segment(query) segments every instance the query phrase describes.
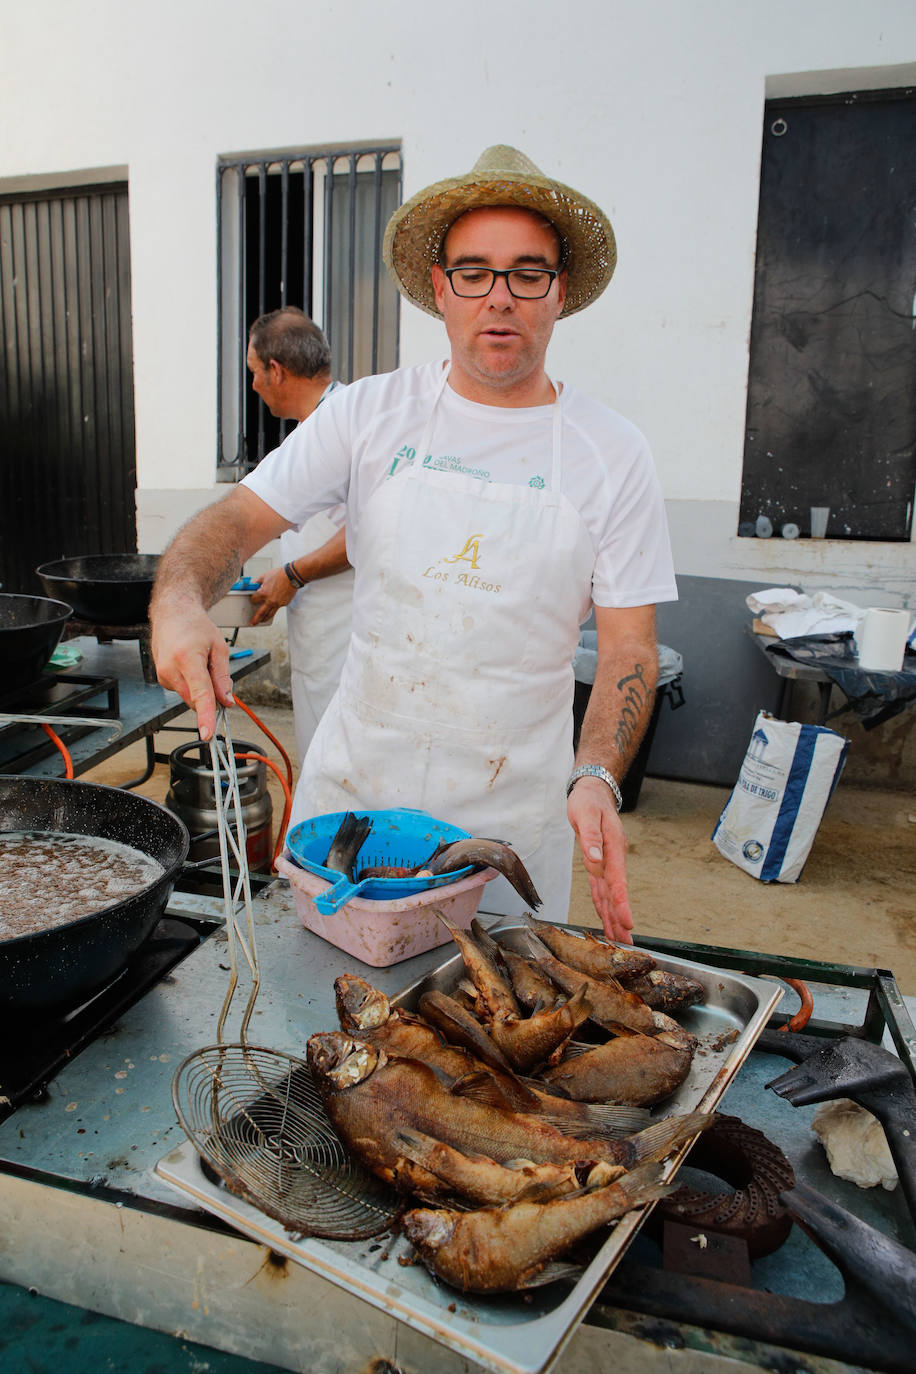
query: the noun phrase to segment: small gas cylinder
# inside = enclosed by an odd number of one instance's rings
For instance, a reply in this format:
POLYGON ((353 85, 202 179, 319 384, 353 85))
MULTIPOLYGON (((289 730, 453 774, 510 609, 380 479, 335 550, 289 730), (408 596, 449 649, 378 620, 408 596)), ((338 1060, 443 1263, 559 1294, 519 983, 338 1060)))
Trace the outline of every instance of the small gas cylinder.
MULTIPOLYGON (((191 835, 190 860, 200 860, 219 855, 219 838, 216 832, 218 821, 209 744, 198 739, 180 746, 170 753, 170 786, 164 804, 183 820, 191 835)), ((272 802, 267 787, 267 769, 264 763, 236 758, 242 818, 246 833, 246 848, 249 870, 270 873, 272 864, 272 802)), ((234 754, 263 753, 262 749, 245 741, 233 740, 234 754)), ((230 825, 235 825, 235 809, 230 807, 227 814, 230 825)))

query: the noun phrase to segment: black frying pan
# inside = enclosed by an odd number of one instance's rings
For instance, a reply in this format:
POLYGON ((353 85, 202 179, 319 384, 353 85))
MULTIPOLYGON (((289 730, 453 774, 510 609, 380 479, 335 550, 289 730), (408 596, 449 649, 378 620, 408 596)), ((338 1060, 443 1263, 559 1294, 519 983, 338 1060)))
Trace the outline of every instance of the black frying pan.
POLYGON ((188 852, 189 837, 182 820, 155 801, 110 787, 77 781, 0 775, 0 830, 60 831, 110 839, 128 844, 159 861, 165 871, 162 876, 134 896, 62 926, 0 942, 0 1017, 19 1012, 60 1011, 75 1007, 116 976, 155 927, 165 907, 188 852))
POLYGON ((48 596, 58 597, 71 605, 77 618, 104 626, 126 626, 147 622, 150 596, 160 556, 148 554, 99 554, 61 559, 41 565, 35 570, 48 596))
POLYGON ((65 623, 72 613, 71 606, 61 601, 32 596, 0 593, 0 684, 5 692, 31 685, 36 681, 59 643, 65 623))

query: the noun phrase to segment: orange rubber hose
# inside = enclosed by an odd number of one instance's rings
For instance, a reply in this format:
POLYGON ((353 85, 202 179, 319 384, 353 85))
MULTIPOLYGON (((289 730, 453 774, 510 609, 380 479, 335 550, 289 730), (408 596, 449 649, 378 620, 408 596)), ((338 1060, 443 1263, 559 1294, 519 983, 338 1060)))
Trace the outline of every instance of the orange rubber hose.
POLYGON ((236 697, 235 704, 250 717, 250 718, 267 737, 279 752, 285 763, 288 789, 292 790, 293 776, 293 768, 288 755, 280 742, 263 723, 251 708, 236 697))
POLYGON ((262 762, 274 772, 283 790, 284 796, 284 808, 282 820, 278 833, 272 862, 275 862, 281 852, 292 805, 292 796, 291 791, 278 766, 271 760, 263 755, 252 753, 234 753, 235 760, 256 761, 262 762))
POLYGON ((799 980, 785 978, 781 980, 792 987, 799 996, 801 1004, 799 1011, 779 1028, 784 1031, 796 1032, 802 1030, 809 1020, 813 1011, 813 996, 805 983, 799 980))
POLYGON ((65 769, 65 777, 71 780, 75 777, 71 755, 61 739, 56 733, 51 726, 42 723, 42 728, 58 749, 63 757, 65 769))

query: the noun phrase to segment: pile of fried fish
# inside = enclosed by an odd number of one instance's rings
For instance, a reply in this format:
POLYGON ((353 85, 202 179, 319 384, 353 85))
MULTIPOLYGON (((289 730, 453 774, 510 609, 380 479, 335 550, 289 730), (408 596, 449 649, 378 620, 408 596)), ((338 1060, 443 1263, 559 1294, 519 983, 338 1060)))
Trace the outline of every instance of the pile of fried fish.
POLYGON ((360 977, 345 974, 334 982, 341 1030, 316 1034, 308 1041, 308 1060, 329 1117, 344 1146, 368 1169, 421 1205, 403 1215, 402 1229, 431 1273, 462 1291, 493 1293, 520 1290, 579 1273, 578 1266, 558 1262, 579 1240, 626 1213, 670 1192, 661 1161, 711 1123, 711 1116, 695 1112, 652 1122, 646 1109, 668 1097, 688 1075, 697 1041, 671 1015, 705 996, 699 982, 657 968, 648 954, 538 921, 493 938, 477 919, 466 932, 443 917, 462 954, 465 973, 451 993, 425 991, 415 1013, 392 1008, 386 996, 360 977))

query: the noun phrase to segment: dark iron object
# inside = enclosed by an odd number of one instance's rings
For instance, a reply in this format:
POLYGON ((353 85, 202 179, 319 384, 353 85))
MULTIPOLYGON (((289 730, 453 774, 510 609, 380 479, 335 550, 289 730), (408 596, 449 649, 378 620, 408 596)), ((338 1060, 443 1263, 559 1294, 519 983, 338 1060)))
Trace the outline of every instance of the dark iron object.
POLYGON ((36 572, 49 596, 57 596, 69 602, 77 618, 105 627, 131 626, 148 621, 149 600, 159 561, 159 555, 125 553, 121 554, 98 554, 59 559, 39 566, 36 572))
POLYGON ((37 680, 20 688, 8 690, 0 677, 0 713, 61 715, 67 713, 108 720, 118 720, 120 696, 118 679, 109 675, 54 671, 49 670, 42 673, 37 680), (105 697, 105 706, 97 706, 92 704, 94 697, 105 697))
POLYGON ((151 628, 148 618, 135 624, 121 624, 113 625, 73 618, 66 626, 65 633, 67 640, 81 636, 88 636, 96 639, 97 643, 107 645, 119 641, 137 641, 144 682, 152 684, 158 683, 151 650, 151 628))
POLYGON ((916 1334, 916 1254, 823 1196, 808 1185, 796 1181, 795 1187, 781 1196, 782 1200, 799 1223, 824 1252, 830 1256, 848 1281, 852 1279, 862 1285, 884 1309, 888 1317, 916 1334))
POLYGON ((0 669, 4 690, 11 691, 27 686, 39 679, 42 671, 60 641, 66 622, 72 614, 72 606, 60 600, 52 600, 41 597, 0 593, 0 669))
POLYGON ((666 1271, 704 1277, 739 1287, 752 1287, 751 1263, 747 1243, 736 1236, 703 1228, 703 1246, 698 1245, 697 1227, 665 1218, 661 1226, 663 1262, 666 1271))
POLYGON ((765 1032, 759 1046, 797 1061, 797 1065, 765 1085, 796 1107, 842 1098, 851 1098, 879 1119, 883 1126, 911 1214, 916 1222, 916 1089, 905 1066, 897 1056, 869 1042, 849 1037, 825 1044, 815 1037, 795 1033, 765 1032))
MULTIPOLYGON (((799 1352, 843 1360, 844 1364, 891 1374, 909 1374, 913 1367, 913 1334, 910 1324, 889 1319, 884 1303, 877 1304, 868 1286, 852 1271, 844 1273, 845 1294, 839 1302, 816 1302, 663 1270, 629 1260, 618 1268, 589 1315, 589 1323, 675 1347, 684 1345, 686 1326, 700 1332, 702 1347, 743 1360, 753 1342, 755 1362, 770 1368, 800 1367, 799 1352)), ((878 1043, 888 1031, 901 1054, 899 1064, 912 1077, 916 1076, 916 1035, 893 975, 887 970, 863 968, 638 936, 634 937, 640 947, 716 963, 721 967, 839 987, 856 988, 868 995, 862 1024, 810 1019, 805 1036, 771 1028, 784 1025, 789 1016, 775 1014, 754 1048, 794 1059, 793 1043, 801 1040, 818 1049, 845 1035, 866 1043, 878 1043)), ((828 1252, 811 1227, 810 1239, 828 1252)), ((788 1192, 780 1200, 788 1205, 788 1192)))
POLYGON ((780 1195, 780 1202, 842 1273, 845 1291, 841 1301, 832 1303, 812 1302, 680 1272, 669 1272, 631 1263, 619 1267, 588 1316, 590 1324, 650 1337, 661 1345, 683 1343, 682 1323, 717 1333, 738 1339, 743 1352, 751 1341, 781 1347, 766 1358, 757 1350, 754 1362, 773 1369, 787 1368, 785 1348, 792 1351, 792 1368, 800 1368, 799 1352, 842 1359, 845 1365, 892 1374, 910 1374, 913 1368, 913 1334, 916 1329, 916 1255, 808 1186, 796 1181, 794 1188, 780 1195))
POLYGON ((0 775, 0 830, 57 831, 110 839, 132 846, 162 864, 163 874, 132 897, 61 926, 0 942, 0 1016, 73 1008, 117 975, 155 927, 165 907, 188 852, 189 836, 181 820, 155 801, 98 784, 56 779, 27 778, 0 775))
POLYGON ((783 1244, 793 1224, 779 1195, 794 1186, 795 1176, 791 1165, 781 1150, 762 1133, 733 1116, 717 1113, 712 1127, 700 1136, 687 1158, 685 1167, 702 1170, 724 1180, 734 1190, 724 1194, 705 1192, 684 1185, 657 1203, 650 1220, 650 1227, 665 1219, 681 1222, 692 1228, 741 1239, 745 1242, 751 1259, 767 1255, 783 1244))
POLYGON ((684 1325, 703 1329, 705 1341, 722 1344, 724 1353, 744 1357, 753 1342, 755 1364, 776 1370, 803 1370, 799 1352, 842 1360, 845 1367, 880 1371, 884 1374, 913 1374, 913 1330, 893 1320, 884 1304, 876 1307, 871 1292, 850 1273, 845 1274, 846 1291, 841 1302, 815 1303, 770 1292, 764 1292, 629 1262, 619 1267, 589 1312, 588 1324, 647 1338, 658 1346, 676 1349, 684 1346, 684 1325), (759 1348, 760 1343, 774 1347, 768 1357, 759 1348))

